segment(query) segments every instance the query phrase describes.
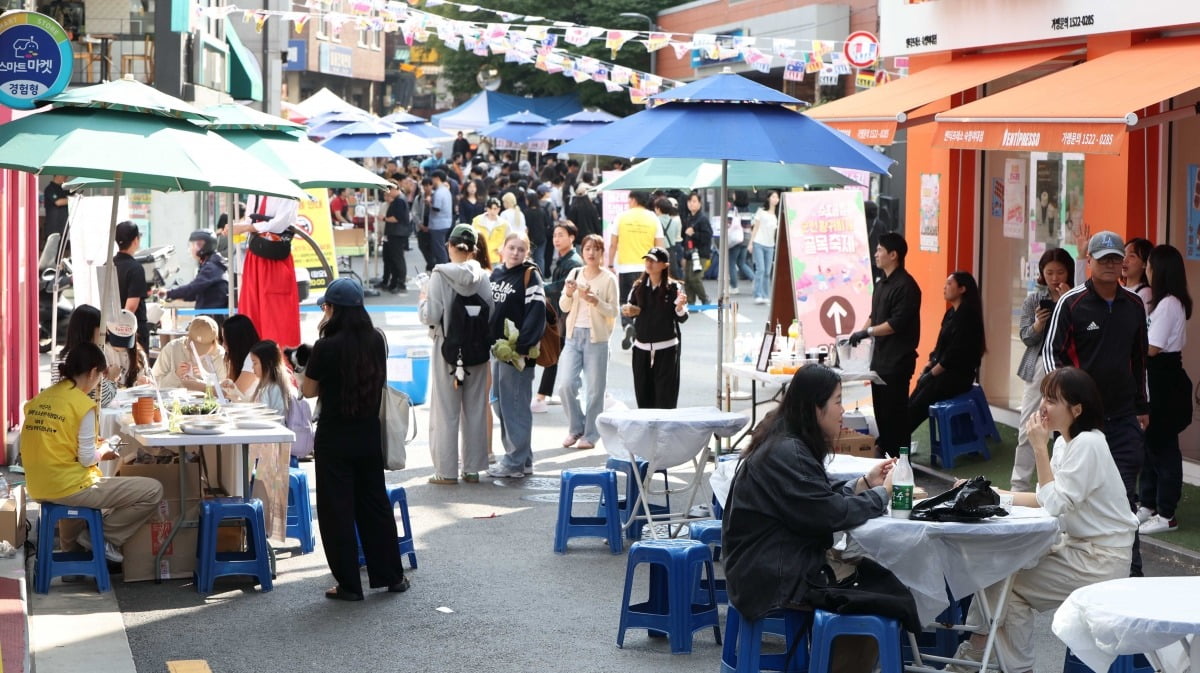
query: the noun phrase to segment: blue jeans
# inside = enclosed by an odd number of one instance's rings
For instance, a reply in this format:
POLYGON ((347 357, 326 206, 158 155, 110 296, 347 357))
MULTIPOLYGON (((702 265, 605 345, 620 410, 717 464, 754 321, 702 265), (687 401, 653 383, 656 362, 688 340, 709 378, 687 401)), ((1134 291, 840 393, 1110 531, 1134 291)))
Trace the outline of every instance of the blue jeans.
POLYGON ((771 285, 775 251, 775 247, 756 244, 752 250, 754 269, 754 298, 769 299, 771 292, 771 285))
POLYGON ((567 338, 559 362, 559 379, 558 394, 561 398, 568 421, 570 435, 581 435, 585 440, 594 444, 600 440, 596 424, 596 417, 603 412, 609 348, 608 342, 592 343, 590 337, 590 328, 577 328, 567 338), (586 412, 581 407, 579 399, 581 388, 581 372, 587 383, 586 412))
POLYGON ((729 270, 729 285, 730 289, 737 289, 739 273, 749 278, 754 278, 754 271, 750 267, 746 260, 747 249, 745 244, 743 243, 729 248, 729 264, 727 265, 729 270))
POLYGON ((502 443, 506 454, 501 460, 501 466, 508 470, 521 470, 532 463, 531 433, 532 429, 532 413, 530 409, 532 398, 532 389, 535 367, 528 364, 523 371, 518 372, 512 365, 493 361, 492 365, 494 402, 493 406, 499 419, 502 443))

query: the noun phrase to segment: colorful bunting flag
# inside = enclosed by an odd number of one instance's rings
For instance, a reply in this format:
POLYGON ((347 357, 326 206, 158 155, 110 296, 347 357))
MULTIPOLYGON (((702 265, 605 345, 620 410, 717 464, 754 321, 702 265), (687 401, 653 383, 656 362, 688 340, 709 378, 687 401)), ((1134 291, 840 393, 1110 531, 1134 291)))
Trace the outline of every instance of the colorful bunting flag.
POLYGON ((804 80, 804 61, 801 59, 788 59, 785 63, 783 79, 786 81, 794 81, 799 82, 804 80))
POLYGON ((873 88, 876 84, 874 72, 870 71, 860 71, 856 76, 855 84, 857 88, 873 88))

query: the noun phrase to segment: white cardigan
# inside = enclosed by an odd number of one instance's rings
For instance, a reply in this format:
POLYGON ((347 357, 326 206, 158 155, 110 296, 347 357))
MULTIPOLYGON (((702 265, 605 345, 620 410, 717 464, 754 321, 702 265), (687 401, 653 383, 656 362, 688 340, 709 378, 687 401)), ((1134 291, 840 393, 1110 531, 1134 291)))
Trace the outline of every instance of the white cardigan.
MULTIPOLYGON (((617 277, 607 269, 601 268, 598 276, 589 283, 589 287, 597 296, 598 300, 596 304, 589 307, 590 342, 595 343, 607 342, 611 335, 617 313, 618 292, 617 277)), ((562 311, 568 313, 565 335, 568 339, 574 330, 576 322, 576 312, 572 310, 575 303, 575 296, 568 296, 564 290, 560 298, 559 306, 562 311)), ((578 278, 585 267, 579 267, 569 272, 566 281, 572 281, 578 278)))

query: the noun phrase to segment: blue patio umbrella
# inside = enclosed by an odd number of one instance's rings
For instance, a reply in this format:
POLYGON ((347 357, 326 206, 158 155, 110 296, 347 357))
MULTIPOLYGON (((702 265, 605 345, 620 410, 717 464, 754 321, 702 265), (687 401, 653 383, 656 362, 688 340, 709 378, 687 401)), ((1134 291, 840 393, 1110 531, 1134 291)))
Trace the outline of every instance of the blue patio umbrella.
POLYGON ((481 128, 477 132, 480 136, 498 138, 518 144, 524 144, 529 141, 531 136, 546 128, 551 120, 528 111, 518 113, 504 116, 498 121, 481 128))
POLYGON ((452 140, 453 135, 429 123, 425 118, 405 112, 397 112, 381 117, 382 121, 389 122, 414 135, 434 141, 452 140))
MULTIPOLYGON (((788 106, 801 106, 804 102, 729 71, 650 96, 651 107, 556 148, 561 152, 626 156, 640 158, 689 158, 722 160, 722 179, 719 194, 720 209, 727 203, 728 161, 733 160, 803 164, 865 170, 876 173, 886 173, 893 160, 788 106)), ((718 276, 718 354, 724 352, 725 313, 728 296, 727 273, 718 276)), ((717 371, 717 403, 722 404, 723 365, 719 356, 717 371)), ((728 236, 720 236, 720 259, 728 261, 728 236)))
POLYGON ((369 121, 375 119, 368 114, 348 111, 336 111, 318 115, 308 120, 307 136, 317 138, 327 138, 348 125, 362 121, 369 121))
POLYGON ((425 139, 400 130, 392 124, 378 120, 368 120, 347 125, 319 144, 346 158, 391 158, 403 156, 424 156, 430 153, 429 142, 425 139))
POLYGON ((601 110, 585 110, 563 118, 556 124, 538 132, 529 139, 532 140, 572 140, 588 134, 621 118, 601 110))

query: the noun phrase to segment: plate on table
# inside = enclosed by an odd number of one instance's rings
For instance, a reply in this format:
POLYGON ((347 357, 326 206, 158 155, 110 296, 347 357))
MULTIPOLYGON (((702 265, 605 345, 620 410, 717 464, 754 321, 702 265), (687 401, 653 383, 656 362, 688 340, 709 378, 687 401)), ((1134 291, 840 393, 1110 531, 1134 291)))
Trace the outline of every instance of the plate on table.
POLYGON ((218 435, 222 434, 226 431, 227 427, 224 423, 216 424, 188 423, 181 423, 180 428, 184 434, 203 435, 218 435))
POLYGON ((257 429, 275 429, 279 427, 279 423, 273 420, 253 419, 235 419, 234 423, 237 428, 250 430, 257 429))
POLYGON ((130 426, 130 429, 135 432, 141 434, 146 434, 167 431, 168 427, 165 423, 160 422, 156 423, 134 425, 130 426))
POLYGON ((226 410, 231 412, 238 411, 253 411, 267 408, 266 404, 258 402, 226 402, 223 406, 226 410))

